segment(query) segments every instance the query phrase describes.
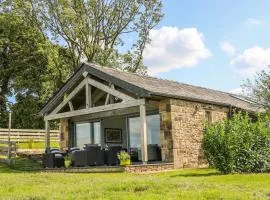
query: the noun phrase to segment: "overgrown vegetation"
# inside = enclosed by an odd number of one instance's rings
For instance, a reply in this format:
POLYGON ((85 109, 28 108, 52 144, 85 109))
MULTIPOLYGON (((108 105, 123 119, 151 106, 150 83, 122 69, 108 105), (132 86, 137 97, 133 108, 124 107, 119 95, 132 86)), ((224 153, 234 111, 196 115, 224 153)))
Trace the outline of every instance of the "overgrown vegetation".
POLYGON ((270 172, 270 120, 269 115, 256 116, 256 121, 252 121, 248 114, 240 113, 235 113, 232 118, 232 119, 212 124, 206 124, 203 142, 204 152, 210 166, 214 167, 226 174, 228 173, 239 172, 249 173, 254 172, 256 173, 261 172, 270 172))

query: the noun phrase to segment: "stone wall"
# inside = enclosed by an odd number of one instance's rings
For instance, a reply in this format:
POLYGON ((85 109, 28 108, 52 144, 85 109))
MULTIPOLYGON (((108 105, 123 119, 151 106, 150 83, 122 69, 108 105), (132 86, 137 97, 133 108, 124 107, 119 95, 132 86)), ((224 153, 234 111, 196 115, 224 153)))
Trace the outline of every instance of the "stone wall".
POLYGON ((171 110, 170 100, 163 100, 165 101, 161 101, 159 105, 160 121, 160 137, 161 143, 162 161, 165 162, 172 162, 174 161, 173 154, 173 146, 172 129, 171 110))
POLYGON ((60 133, 59 139, 60 143, 59 141, 60 149, 62 150, 66 150, 68 147, 69 130, 69 123, 67 119, 60 119, 59 127, 60 133))
POLYGON ((211 121, 214 122, 221 120, 227 117, 227 113, 229 112, 229 109, 225 107, 207 104, 181 100, 170 99, 170 100, 160 102, 161 130, 161 135, 162 153, 164 161, 173 159, 176 168, 194 168, 206 166, 207 164, 203 156, 202 145, 204 123, 205 121, 205 111, 209 111, 211 114, 211 121))
POLYGON ((128 166, 125 167, 125 171, 129 173, 152 173, 165 171, 169 171, 174 169, 174 164, 172 163, 159 163, 157 164, 136 165, 132 165, 128 166))

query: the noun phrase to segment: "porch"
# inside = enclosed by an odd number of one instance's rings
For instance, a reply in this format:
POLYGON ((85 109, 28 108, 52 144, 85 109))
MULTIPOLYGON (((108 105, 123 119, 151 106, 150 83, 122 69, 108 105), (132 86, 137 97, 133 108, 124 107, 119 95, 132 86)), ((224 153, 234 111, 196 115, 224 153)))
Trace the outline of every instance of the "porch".
MULTIPOLYGON (((116 165, 120 163, 116 161, 118 152, 122 150, 127 151, 130 155, 132 164, 145 164, 155 162, 162 162, 166 161, 162 157, 159 106, 159 102, 145 98, 140 98, 126 90, 111 83, 100 79, 84 71, 83 77, 66 91, 60 101, 48 112, 44 115, 45 123, 45 129, 46 153, 50 152, 50 121, 59 120, 60 130, 60 148, 62 152, 71 153, 72 148, 77 147, 81 154, 89 158, 89 154, 92 154, 93 163, 98 163, 97 160, 105 160, 95 165, 116 165), (88 147, 92 147, 92 151, 99 152, 95 154, 84 152, 82 151, 89 151, 88 147), (108 164, 108 159, 114 159, 114 162, 108 164)), ((86 167, 92 164, 86 162, 86 167)), ((76 166, 83 166, 84 168, 85 164, 80 164, 76 166)))

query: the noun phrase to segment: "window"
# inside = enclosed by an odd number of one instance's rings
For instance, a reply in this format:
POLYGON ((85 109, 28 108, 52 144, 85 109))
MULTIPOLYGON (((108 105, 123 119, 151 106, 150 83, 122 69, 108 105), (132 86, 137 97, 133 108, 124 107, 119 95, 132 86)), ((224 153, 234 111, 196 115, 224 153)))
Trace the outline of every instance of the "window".
POLYGON ((156 145, 160 146, 160 119, 159 115, 151 115, 147 116, 147 128, 148 140, 148 144, 158 144, 156 145))
POLYGON ((75 136, 76 140, 76 146, 82 149, 83 148, 85 144, 101 144, 101 123, 99 122, 88 122, 84 123, 76 123, 76 132, 75 136))
POLYGON ((138 117, 132 117, 134 118, 130 118, 128 119, 129 129, 129 144, 130 148, 139 148, 140 146, 140 118, 138 117))
POLYGON ((91 124, 89 123, 76 123, 76 146, 82 149, 84 146, 84 144, 91 143, 91 139, 92 140, 90 132, 91 132, 91 124))
POLYGON ((101 144, 101 123, 99 122, 93 122, 92 125, 93 129, 91 130, 93 130, 93 134, 94 144, 101 144))
MULTIPOLYGON (((156 145, 160 146, 160 119, 159 115, 149 115, 146 117, 147 123, 147 130, 148 138, 147 136, 148 142, 148 144, 158 144, 156 145)), ((129 144, 131 148, 138 148, 141 146, 140 123, 140 117, 133 117, 128 119, 129 127, 129 144)))
POLYGON ((211 123, 212 121, 212 112, 210 111, 205 111, 205 121, 211 123))

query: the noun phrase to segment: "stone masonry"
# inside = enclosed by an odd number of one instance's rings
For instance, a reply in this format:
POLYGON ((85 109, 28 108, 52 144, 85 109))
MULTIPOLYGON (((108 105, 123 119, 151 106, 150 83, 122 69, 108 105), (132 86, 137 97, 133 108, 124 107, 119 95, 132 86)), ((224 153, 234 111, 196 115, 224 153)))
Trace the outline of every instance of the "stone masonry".
POLYGON ((208 166, 203 156, 202 143, 203 135, 203 131, 205 120, 206 111, 211 114, 211 121, 214 122, 224 119, 228 116, 229 108, 225 107, 202 103, 198 103, 194 102, 181 100, 169 99, 160 102, 159 108, 161 123, 161 136, 162 154, 162 158, 164 162, 173 162, 176 168, 194 168, 208 166))
POLYGON ((59 137, 60 145, 60 149, 62 150, 66 150, 68 147, 68 143, 69 131, 69 127, 68 120, 66 119, 60 119, 59 129, 60 131, 60 139, 59 137))

